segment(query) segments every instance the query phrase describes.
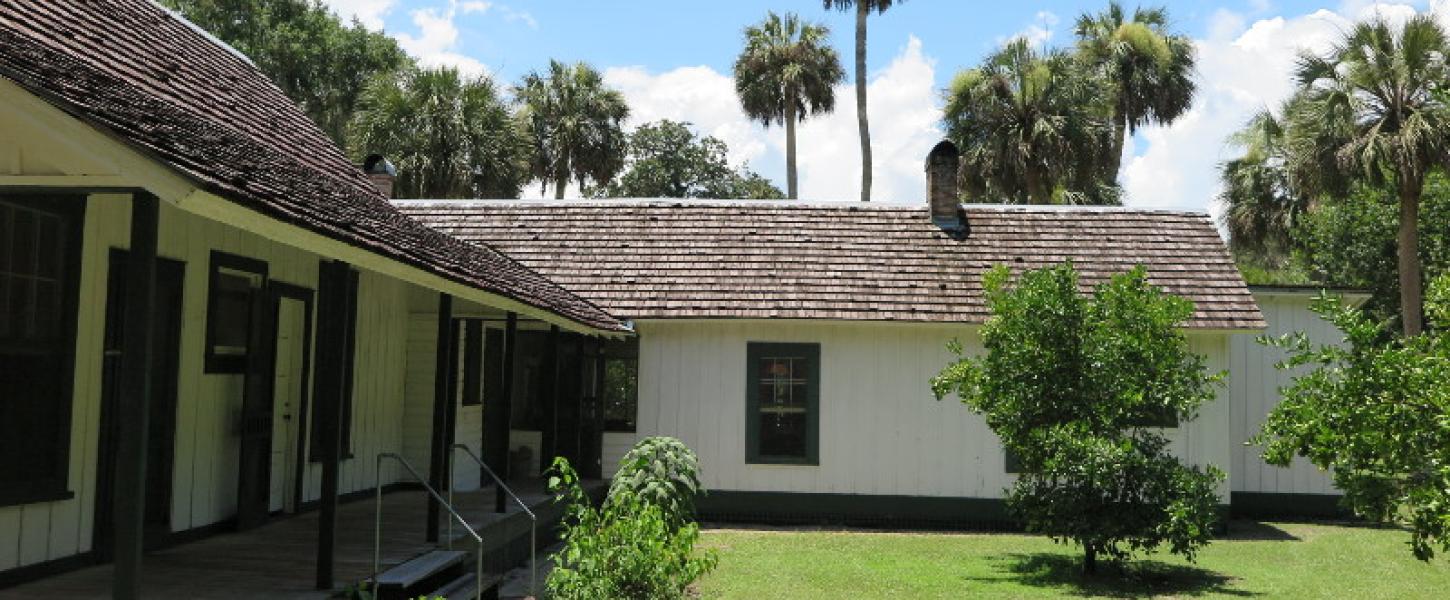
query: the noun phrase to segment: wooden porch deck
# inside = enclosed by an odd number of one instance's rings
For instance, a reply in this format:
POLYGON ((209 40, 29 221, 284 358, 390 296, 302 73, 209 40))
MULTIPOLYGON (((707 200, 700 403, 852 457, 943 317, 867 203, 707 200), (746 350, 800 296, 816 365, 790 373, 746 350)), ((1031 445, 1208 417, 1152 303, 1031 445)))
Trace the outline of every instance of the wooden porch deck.
MULTIPOLYGON (((143 598, 233 599, 238 598, 313 599, 328 598, 333 592, 314 589, 316 545, 319 512, 314 510, 299 515, 284 517, 248 532, 231 532, 145 554, 142 569, 143 598)), ((434 548, 425 541, 426 497, 422 490, 400 490, 384 494, 382 561, 385 569, 434 548)), ((335 571, 338 590, 370 577, 372 568, 374 505, 372 497, 339 505, 335 571)), ((108 564, 77 570, 0 591, 0 598, 110 598, 112 567, 108 564)), ((516 534, 521 518, 525 532, 528 524, 515 504, 505 514, 493 513, 494 492, 491 486, 482 490, 454 493, 459 510, 493 547, 508 541, 489 542, 488 538, 516 534)), ((537 479, 521 483, 515 492, 540 516, 540 549, 550 540, 558 512, 537 479)), ((455 526, 455 549, 476 550, 474 542, 455 526)), ((587 482, 586 489, 601 493, 603 482, 587 482)), ((446 523, 439 531, 446 537, 446 523)))

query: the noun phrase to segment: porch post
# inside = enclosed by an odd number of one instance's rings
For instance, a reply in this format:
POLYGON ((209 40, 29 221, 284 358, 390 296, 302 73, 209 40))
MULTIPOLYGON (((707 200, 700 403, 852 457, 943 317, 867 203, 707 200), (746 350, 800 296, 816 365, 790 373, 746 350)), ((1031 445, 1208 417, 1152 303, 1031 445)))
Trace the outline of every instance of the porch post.
POLYGON ((121 391, 117 415, 117 454, 115 462, 114 513, 114 556, 113 597, 120 600, 130 600, 140 597, 146 488, 147 445, 150 397, 152 392, 153 330, 159 211, 159 200, 151 193, 137 192, 132 195, 130 251, 126 269, 123 355, 121 359, 121 391))
POLYGON ((541 438, 541 464, 550 464, 558 454, 558 409, 560 389, 559 381, 560 373, 560 329, 556 326, 551 326, 546 349, 544 365, 546 375, 545 379, 544 406, 544 420, 541 438))
MULTIPOLYGON (((493 424, 485 421, 486 428, 490 429, 495 440, 491 446, 495 450, 490 459, 495 461, 492 466, 500 477, 506 480, 510 478, 510 448, 511 414, 514 373, 516 366, 517 350, 517 313, 508 312, 504 334, 504 349, 502 374, 497 402, 491 414, 495 416, 493 424)), ((495 512, 502 513, 506 511, 506 496, 502 485, 496 485, 495 512)))
MULTIPOLYGON (((454 340, 449 339, 454 331, 452 315, 452 296, 440 292, 437 314, 437 331, 434 391, 435 395, 432 416, 431 448, 429 482, 432 487, 443 494, 452 436, 447 434, 450 428, 448 407, 454 399, 450 394, 452 387, 451 376, 454 372, 452 365, 454 340)), ((426 541, 436 543, 439 538, 439 525, 440 505, 430 494, 426 498, 427 506, 426 541)))
POLYGON ((335 534, 337 518, 341 432, 341 408, 345 385, 344 378, 346 374, 344 350, 346 346, 350 266, 342 261, 328 261, 321 264, 319 270, 319 303, 314 394, 315 398, 314 417, 316 421, 322 473, 316 568, 316 589, 332 589, 334 581, 335 534))

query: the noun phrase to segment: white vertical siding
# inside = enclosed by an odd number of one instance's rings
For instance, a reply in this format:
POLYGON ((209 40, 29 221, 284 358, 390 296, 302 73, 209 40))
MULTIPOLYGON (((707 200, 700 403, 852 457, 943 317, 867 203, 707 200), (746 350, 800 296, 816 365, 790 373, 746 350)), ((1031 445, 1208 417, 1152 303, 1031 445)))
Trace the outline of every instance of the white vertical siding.
MULTIPOLYGON (((1238 492, 1337 494, 1330 475, 1297 456, 1288 468, 1270 466, 1261 459, 1262 448, 1245 444, 1260 431, 1265 417, 1282 401, 1278 389, 1291 384, 1293 375, 1303 371, 1284 372, 1274 365, 1287 357, 1283 350, 1258 344, 1255 336, 1235 336, 1231 343, 1231 365, 1235 412, 1232 416, 1232 490, 1238 492)), ((1264 334, 1274 337, 1303 331, 1313 344, 1338 344, 1344 337, 1334 326, 1309 310, 1311 295, 1255 292, 1268 326, 1264 334)))
MULTIPOLYGON (((936 401, 928 381, 954 358, 944 346, 957 337, 970 352, 981 349, 975 327, 931 325, 784 321, 641 321, 637 323, 641 344, 638 436, 668 435, 680 438, 700 455, 705 486, 712 489, 733 490, 998 498, 1010 483, 1000 443, 982 419, 952 399, 936 401), (745 463, 746 344, 752 341, 820 343, 821 365, 819 466, 755 465, 745 463)), ((1171 434, 1178 454, 1193 464, 1214 464, 1227 470, 1229 458, 1226 392, 1202 410, 1198 420, 1171 434)), ((1193 349, 1209 355, 1209 369, 1227 368, 1227 340, 1223 334, 1191 334, 1193 349)))
MULTIPOLYGON (((319 259, 315 255, 185 213, 163 202, 160 214, 159 255, 185 262, 173 474, 172 529, 180 531, 223 521, 235 515, 239 442, 237 431, 242 403, 242 375, 207 373, 203 371, 210 251, 215 249, 266 261, 272 279, 315 289, 319 259)), ((73 499, 0 508, 0 571, 90 551, 95 502, 102 378, 102 351, 110 249, 129 246, 130 200, 124 195, 92 195, 87 205, 81 265, 68 484, 73 499)), ((407 284, 368 271, 360 276, 356 377, 352 436, 354 457, 343 463, 341 489, 344 493, 372 486, 375 453, 401 448, 404 380, 407 326, 407 284)), ((309 499, 316 499, 320 470, 309 466, 309 499)), ((383 482, 396 481, 396 468, 388 466, 383 482)))

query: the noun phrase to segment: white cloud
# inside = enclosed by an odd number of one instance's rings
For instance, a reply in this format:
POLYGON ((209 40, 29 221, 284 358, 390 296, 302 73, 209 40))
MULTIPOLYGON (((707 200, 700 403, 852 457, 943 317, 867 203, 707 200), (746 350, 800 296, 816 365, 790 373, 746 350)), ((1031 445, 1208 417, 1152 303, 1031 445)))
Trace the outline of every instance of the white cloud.
MULTIPOLYGON (((729 146, 732 165, 747 163, 785 189, 784 130, 780 126, 767 129, 747 118, 740 107, 731 76, 700 65, 654 74, 639 66, 606 69, 605 80, 625 95, 632 109, 629 127, 664 118, 691 122, 701 134, 718 137, 729 146)), ((868 89, 874 161, 873 176, 873 199, 885 202, 924 202, 923 161, 931 146, 941 139, 938 93, 934 86, 934 62, 923 54, 920 40, 912 36, 889 66, 872 76, 868 89)), ((836 87, 836 112, 808 120, 797 127, 798 165, 802 200, 855 200, 859 197, 860 161, 853 84, 849 82, 836 87)))
POLYGON ((456 0, 451 0, 444 11, 434 7, 413 10, 410 14, 414 25, 418 31, 417 36, 406 33, 397 33, 395 37, 403 49, 414 56, 425 66, 447 66, 457 68, 461 73, 471 76, 485 75, 490 71, 481 61, 458 52, 456 48, 459 32, 455 19, 460 13, 465 14, 486 12, 491 6, 488 2, 471 1, 460 3, 456 0))
POLYGON ((1055 28, 1061 20, 1056 14, 1046 10, 1040 10, 1034 16, 1035 23, 1030 24, 1020 31, 1010 36, 1000 37, 996 40, 998 45, 1002 45, 1008 41, 1020 38, 1027 40, 1031 46, 1039 48, 1047 47, 1048 43, 1052 40, 1056 32, 1055 28))
MULTIPOLYGON (((1292 92, 1291 72, 1299 50, 1324 52, 1355 20, 1378 15, 1393 21, 1403 21, 1416 11, 1409 5, 1350 1, 1335 10, 1323 9, 1301 16, 1264 18, 1244 27, 1242 17, 1222 11, 1211 19, 1208 38, 1197 41, 1200 91, 1191 111, 1167 127, 1150 127, 1140 130, 1125 160, 1121 177, 1130 205, 1218 211, 1216 198, 1221 188, 1216 167, 1237 151, 1225 145, 1225 137, 1242 126, 1252 114, 1265 108, 1274 108, 1292 92)), ((1442 22, 1450 15, 1450 0, 1437 0, 1431 3, 1442 22)))
POLYGON ((397 0, 323 0, 331 9, 345 20, 357 19, 366 27, 373 30, 379 30, 383 28, 383 18, 392 8, 397 0))

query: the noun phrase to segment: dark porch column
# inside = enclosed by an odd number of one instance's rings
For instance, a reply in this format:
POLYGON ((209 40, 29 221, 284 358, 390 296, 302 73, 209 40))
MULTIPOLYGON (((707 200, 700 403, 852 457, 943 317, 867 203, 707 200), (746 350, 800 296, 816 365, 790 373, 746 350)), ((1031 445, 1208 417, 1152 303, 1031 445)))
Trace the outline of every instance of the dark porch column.
MULTIPOLYGON (((449 409, 453 401, 452 391, 454 370, 453 349, 456 343, 452 314, 452 296, 440 293, 437 315, 437 335, 434 391, 435 395, 432 417, 432 426, 429 483, 436 490, 443 494, 453 437, 449 409)), ((427 501, 426 541, 437 542, 439 537, 438 519, 441 511, 439 503, 429 495, 427 501)))
POLYGON ((318 448, 322 471, 316 569, 316 588, 332 589, 334 581, 335 532, 337 519, 342 400, 345 390, 347 333, 349 309, 349 293, 350 265, 341 261, 322 262, 319 268, 319 306, 315 354, 316 358, 314 394, 315 399, 314 416, 317 422, 318 448))
POLYGON ((560 328, 552 325, 545 348, 544 367, 546 375, 544 379, 544 389, 541 395, 544 405, 540 455, 541 465, 547 467, 559 453, 559 441, 558 410, 561 387, 559 380, 561 372, 560 364, 561 358, 560 344, 561 340, 560 328))
MULTIPOLYGON (((498 393, 492 396, 491 407, 486 407, 485 428, 492 440, 488 446, 492 451, 485 460, 491 461, 490 465, 498 476, 506 480, 510 477, 510 440, 513 385, 517 354, 517 313, 508 312, 503 338, 503 351, 501 375, 498 393)), ((506 496, 502 485, 496 487, 495 508, 496 512, 502 513, 506 511, 506 496)))
POLYGON ((121 374, 121 392, 116 419, 118 440, 114 479, 114 558, 113 597, 122 600, 139 598, 145 512, 148 425, 151 390, 152 348, 159 211, 159 200, 149 193, 137 192, 132 195, 132 218, 125 288, 126 297, 123 327, 124 335, 121 374))

